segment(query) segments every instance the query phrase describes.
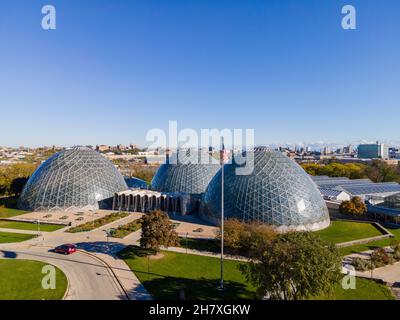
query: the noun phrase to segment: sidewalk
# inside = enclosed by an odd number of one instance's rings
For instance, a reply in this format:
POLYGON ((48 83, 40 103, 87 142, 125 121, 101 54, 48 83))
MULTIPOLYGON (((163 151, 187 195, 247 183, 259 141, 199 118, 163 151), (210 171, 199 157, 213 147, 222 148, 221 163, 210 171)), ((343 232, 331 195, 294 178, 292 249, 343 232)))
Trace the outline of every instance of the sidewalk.
MULTIPOLYGON (((30 230, 14 229, 4 228, 0 228, 0 232, 15 233, 22 234, 26 234, 37 235, 38 233, 38 231, 30 230)), ((40 231, 40 234, 45 235, 43 234, 48 234, 48 232, 44 232, 40 231)))
MULTIPOLYGON (((180 253, 197 255, 204 256, 212 257, 216 258, 220 258, 220 253, 205 251, 196 250, 183 248, 181 247, 167 247, 169 248, 162 247, 162 250, 180 253)), ((224 254, 224 259, 230 260, 234 260, 238 261, 247 262, 248 260, 247 258, 240 256, 235 256, 227 254, 224 254)))

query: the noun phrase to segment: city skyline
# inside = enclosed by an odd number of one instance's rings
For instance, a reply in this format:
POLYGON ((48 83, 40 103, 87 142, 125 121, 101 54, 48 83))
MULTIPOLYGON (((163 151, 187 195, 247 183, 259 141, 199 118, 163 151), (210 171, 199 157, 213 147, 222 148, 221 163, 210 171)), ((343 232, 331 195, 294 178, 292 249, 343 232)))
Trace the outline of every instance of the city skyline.
POLYGON ((395 84, 400 80, 399 44, 395 40, 400 24, 395 14, 400 5, 397 1, 386 0, 377 5, 372 1, 351 1, 357 11, 357 30, 342 30, 341 25, 343 1, 309 1, 301 3, 294 1, 256 1, 236 3, 222 1, 217 4, 206 1, 199 3, 144 1, 111 3, 100 0, 94 8, 89 1, 71 2, 51 1, 57 10, 57 30, 44 31, 40 26, 42 2, 4 1, 0 6, 0 37, 7 40, 2 43, 0 85, 6 89, 0 96, 0 103, 4 119, 0 131, 0 145, 14 146, 124 144, 135 143, 146 146, 145 133, 154 128, 166 129, 170 120, 177 120, 181 128, 230 128, 255 129, 256 144, 309 144, 321 141, 325 144, 348 144, 354 141, 397 141, 397 123, 400 95, 395 84))

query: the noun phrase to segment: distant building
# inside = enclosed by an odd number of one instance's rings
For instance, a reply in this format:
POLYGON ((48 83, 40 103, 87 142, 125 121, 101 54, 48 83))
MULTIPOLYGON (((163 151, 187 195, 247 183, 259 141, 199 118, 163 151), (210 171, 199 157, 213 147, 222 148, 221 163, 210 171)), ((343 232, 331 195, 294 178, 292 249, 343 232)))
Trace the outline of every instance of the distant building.
POLYGON ((104 152, 110 150, 110 147, 105 145, 100 145, 96 147, 96 150, 102 152, 104 152))
POLYGON ((358 146, 358 158, 363 159, 374 159, 378 158, 383 159, 389 159, 389 148, 385 144, 377 142, 376 144, 362 144, 358 146))
POLYGON ((331 149, 329 149, 331 148, 327 146, 325 147, 324 147, 323 151, 323 155, 328 155, 332 153, 331 149))
POLYGON ((349 197, 351 198, 357 196, 363 199, 368 199, 372 197, 386 197, 400 192, 400 184, 395 182, 375 183, 368 179, 349 179, 345 177, 312 176, 311 177, 314 182, 315 182, 324 198, 328 200, 345 201, 349 197), (344 192, 344 193, 337 192, 339 191, 344 192))
POLYGON ((383 223, 388 224, 400 225, 400 193, 396 193, 385 197, 369 197, 366 202, 368 210, 368 214, 376 220, 383 223))

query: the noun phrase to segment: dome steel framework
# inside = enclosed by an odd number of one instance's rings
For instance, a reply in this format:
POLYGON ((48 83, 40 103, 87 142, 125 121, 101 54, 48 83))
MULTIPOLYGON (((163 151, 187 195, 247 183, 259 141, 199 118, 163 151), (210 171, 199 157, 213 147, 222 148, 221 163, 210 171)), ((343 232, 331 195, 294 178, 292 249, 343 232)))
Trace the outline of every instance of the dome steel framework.
MULTIPOLYGON (((254 151, 254 171, 249 175, 237 175, 235 169, 240 166, 234 162, 224 166, 224 210, 226 218, 236 218, 244 222, 257 221, 276 226, 280 231, 299 230, 317 230, 328 226, 330 222, 327 208, 314 182, 299 165, 281 153, 269 150, 265 151, 254 151)), ((211 181, 206 191, 200 211, 201 217, 213 223, 219 223, 221 212, 221 171, 219 171, 211 181)))
POLYGON ((99 202, 113 197, 114 193, 125 190, 128 188, 122 176, 112 163, 107 159, 92 149, 84 147, 74 147, 60 152, 54 155, 44 162, 34 173, 28 181, 24 188, 19 201, 19 207, 26 210, 39 211, 62 210, 95 210, 99 208, 99 202))
POLYGON ((161 165, 153 179, 151 185, 152 190, 163 192, 167 192, 184 193, 194 195, 203 194, 212 178, 218 171, 220 167, 218 160, 214 159, 206 151, 199 152, 191 150, 187 150, 185 156, 178 156, 181 154, 174 154, 168 158, 165 164, 161 165))

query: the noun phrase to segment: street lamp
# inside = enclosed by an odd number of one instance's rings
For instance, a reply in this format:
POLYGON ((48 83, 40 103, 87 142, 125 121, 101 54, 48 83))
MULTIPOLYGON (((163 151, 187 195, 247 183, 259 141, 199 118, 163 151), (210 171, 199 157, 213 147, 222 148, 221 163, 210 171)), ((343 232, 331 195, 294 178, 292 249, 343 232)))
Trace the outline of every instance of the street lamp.
POLYGON ((40 220, 37 220, 36 223, 37 223, 38 231, 38 242, 40 242, 40 234, 41 236, 40 227, 40 220))
POLYGON ((186 255, 188 252, 188 245, 187 244, 188 232, 186 232, 185 242, 186 250, 186 255))

